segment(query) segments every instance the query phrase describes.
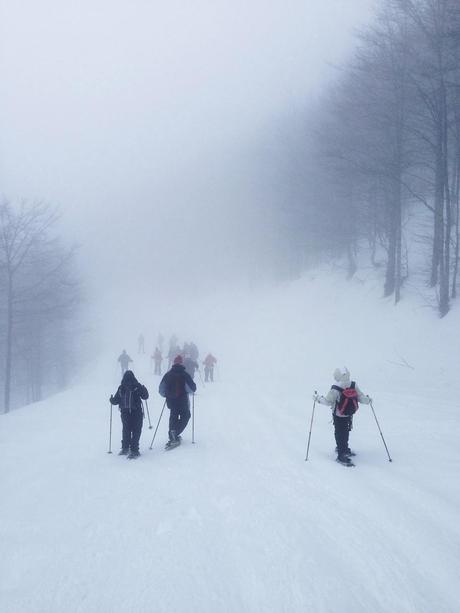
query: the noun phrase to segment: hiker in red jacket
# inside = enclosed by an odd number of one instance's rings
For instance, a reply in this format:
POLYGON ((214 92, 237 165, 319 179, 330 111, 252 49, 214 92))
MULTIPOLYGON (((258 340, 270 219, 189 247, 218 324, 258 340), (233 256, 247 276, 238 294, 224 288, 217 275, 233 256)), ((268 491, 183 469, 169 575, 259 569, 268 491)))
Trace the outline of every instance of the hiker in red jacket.
POLYGON ((205 382, 211 381, 212 383, 214 380, 214 367, 217 361, 217 359, 210 353, 208 353, 208 354, 203 362, 205 369, 204 367, 205 378, 205 382))

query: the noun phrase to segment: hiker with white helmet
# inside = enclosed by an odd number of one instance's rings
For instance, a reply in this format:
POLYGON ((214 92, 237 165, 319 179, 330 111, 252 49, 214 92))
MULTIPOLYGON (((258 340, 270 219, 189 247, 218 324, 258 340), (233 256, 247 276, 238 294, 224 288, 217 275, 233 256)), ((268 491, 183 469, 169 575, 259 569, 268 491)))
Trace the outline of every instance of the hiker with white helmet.
POLYGON ((364 395, 357 385, 355 381, 351 381, 348 369, 346 368, 336 368, 333 374, 335 382, 326 396, 314 396, 317 402, 332 407, 333 419, 335 435, 337 456, 337 461, 343 465, 352 466, 354 465, 350 458, 355 455, 349 447, 349 433, 352 428, 353 415, 358 409, 358 403, 369 404, 372 399, 368 396, 364 395))

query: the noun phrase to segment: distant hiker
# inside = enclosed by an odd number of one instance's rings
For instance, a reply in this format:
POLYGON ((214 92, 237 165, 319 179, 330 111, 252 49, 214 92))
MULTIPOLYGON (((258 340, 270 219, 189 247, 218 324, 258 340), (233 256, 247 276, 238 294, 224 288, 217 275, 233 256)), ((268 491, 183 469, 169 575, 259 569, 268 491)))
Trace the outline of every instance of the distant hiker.
POLYGON ((172 334, 169 340, 169 350, 174 349, 178 346, 177 345, 178 340, 176 335, 174 334, 172 334))
POLYGON ((125 349, 123 349, 122 354, 119 356, 118 361, 120 363, 121 367, 121 373, 122 375, 128 370, 129 364, 132 360, 128 354, 127 354, 125 349))
POLYGON ((192 379, 194 379, 195 373, 199 368, 199 367, 198 363, 189 356, 188 356, 184 358, 183 362, 186 372, 190 375, 192 379))
POLYGON ((210 353, 209 353, 203 362, 204 366, 205 380, 205 382, 211 381, 212 383, 214 380, 214 367, 217 361, 217 359, 210 353))
POLYGON ((122 434, 121 449, 118 455, 128 455, 128 459, 132 459, 139 456, 139 441, 142 429, 143 421, 143 414, 142 399, 146 400, 149 396, 146 387, 139 383, 131 370, 127 370, 124 374, 121 383, 115 395, 110 397, 110 401, 112 405, 118 405, 120 410, 122 425, 122 434))
POLYGON ((161 375, 161 366, 163 358, 162 359, 162 354, 159 348, 157 346, 154 353, 153 352, 152 358, 154 362, 154 374, 157 375, 161 375))
POLYGON ((196 385, 190 376, 186 371, 183 362, 182 355, 177 355, 174 360, 174 363, 171 369, 165 374, 160 383, 159 390, 160 395, 165 398, 167 406, 170 410, 169 429, 169 440, 166 446, 166 450, 172 448, 180 444, 181 440, 181 434, 184 430, 191 416, 189 398, 188 394, 196 392, 196 385))
POLYGON ((157 344, 160 351, 163 352, 163 348, 164 338, 162 334, 160 333, 157 338, 157 344))
POLYGON ((176 357, 181 354, 181 350, 179 346, 171 346, 168 353, 168 369, 170 369, 176 357))
POLYGON ((141 333, 138 338, 138 353, 141 354, 141 353, 144 354, 145 352, 145 340, 143 334, 141 333))
POLYGON ((196 361, 198 361, 199 355, 199 351, 195 343, 191 342, 189 345, 189 354, 192 359, 196 361))
POLYGON ((321 404, 327 405, 332 407, 333 421, 335 434, 337 457, 338 462, 345 465, 353 466, 353 462, 349 459, 356 454, 349 448, 349 434, 352 428, 353 416, 358 409, 358 403, 368 404, 372 401, 368 396, 364 395, 355 382, 350 380, 350 374, 347 368, 342 369, 336 368, 333 374, 335 382, 326 396, 315 396, 316 400, 321 404))

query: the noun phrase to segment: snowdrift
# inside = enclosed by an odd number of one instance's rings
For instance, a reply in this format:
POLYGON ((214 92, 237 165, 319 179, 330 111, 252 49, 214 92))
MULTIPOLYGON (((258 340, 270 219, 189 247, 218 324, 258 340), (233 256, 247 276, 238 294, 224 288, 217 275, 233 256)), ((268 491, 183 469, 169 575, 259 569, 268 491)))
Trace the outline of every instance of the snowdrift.
POLYGON ((408 299, 396 308, 380 297, 376 282, 344 281, 331 271, 322 271, 291 284, 250 293, 229 289, 226 294, 176 305, 138 302, 144 306, 111 305, 100 319, 104 352, 70 391, 1 417, 2 491, 0 532, 2 544, 0 606, 5 613, 182 613, 331 612, 356 613, 458 613, 459 502, 458 404, 455 387, 458 369, 458 312, 439 320, 434 312, 408 299), (176 332, 181 341, 195 339, 202 353, 212 351, 219 360, 215 384, 199 384, 195 407, 195 445, 187 428, 182 446, 166 453, 167 414, 163 419, 152 451, 149 447, 153 433, 145 419, 141 443, 141 458, 132 462, 116 455, 121 431, 118 415, 113 411, 113 455, 108 455, 109 397, 120 381, 116 357, 124 346, 135 360, 133 370, 150 391, 149 413, 155 427, 162 405, 148 355, 135 355, 135 339, 142 328, 153 349, 157 331, 176 332), (355 468, 345 468, 335 463, 333 432, 328 407, 316 406, 308 463, 304 458, 314 390, 324 394, 332 383, 333 368, 346 365, 363 391, 371 396, 394 463, 390 464, 369 406, 361 406, 349 441, 357 453, 355 468))

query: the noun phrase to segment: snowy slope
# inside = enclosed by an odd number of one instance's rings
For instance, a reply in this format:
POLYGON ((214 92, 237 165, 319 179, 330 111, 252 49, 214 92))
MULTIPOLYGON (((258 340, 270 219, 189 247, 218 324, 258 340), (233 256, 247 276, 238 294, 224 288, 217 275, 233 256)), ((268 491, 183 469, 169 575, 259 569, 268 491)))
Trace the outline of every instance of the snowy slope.
MULTIPOLYGON (((454 312, 442 321, 409 299, 397 309, 379 298, 379 289, 370 282, 345 284, 330 273, 328 279, 311 277, 286 286, 249 295, 232 292, 202 302, 184 312, 173 308, 137 313, 135 330, 123 320, 122 312, 107 315, 114 351, 92 365, 82 382, 68 392, 1 417, 2 482, 1 521, 0 610, 5 613, 148 613, 334 612, 349 613, 456 613, 460 610, 457 586, 460 578, 458 407, 455 385, 458 377, 458 315, 454 312), (113 362, 129 336, 135 340, 147 312, 157 312, 157 321, 170 322, 185 340, 196 338, 202 352, 212 350, 220 360, 215 384, 200 386, 196 398, 196 444, 192 446, 189 427, 182 447, 167 453, 163 451, 168 420, 164 417, 152 452, 148 449, 153 432, 144 423, 140 460, 129 461, 116 455, 120 434, 119 418, 114 410, 113 455, 107 455, 109 406, 107 400, 119 381, 113 362), (334 367, 347 365, 365 393, 370 393, 393 460, 390 464, 369 407, 362 406, 356 418, 350 444, 357 450, 356 468, 349 469, 334 463, 333 432, 327 407, 316 408, 309 462, 304 462, 313 391, 327 392, 334 367)), ((163 407, 147 357, 135 355, 134 371, 151 392, 149 407, 154 426, 163 407)))

